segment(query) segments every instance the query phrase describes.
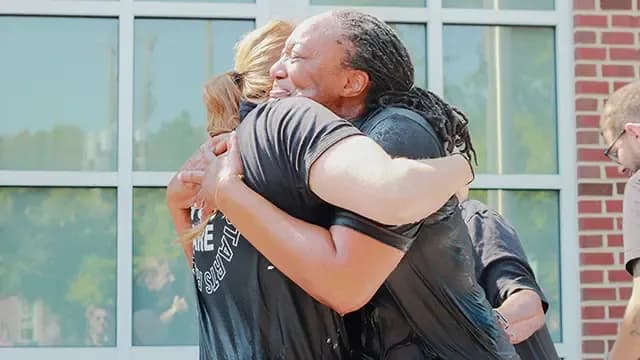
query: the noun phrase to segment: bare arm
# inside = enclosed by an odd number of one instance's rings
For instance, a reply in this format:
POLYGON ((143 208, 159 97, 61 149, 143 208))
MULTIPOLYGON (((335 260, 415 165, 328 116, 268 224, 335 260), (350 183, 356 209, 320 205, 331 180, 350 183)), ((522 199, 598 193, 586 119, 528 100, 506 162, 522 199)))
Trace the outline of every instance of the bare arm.
POLYGON ((456 192, 472 180, 473 175, 468 161, 460 155, 436 159, 427 159, 418 161, 401 158, 392 159, 383 149, 372 140, 363 136, 353 136, 342 140, 323 153, 312 165, 309 172, 309 184, 312 191, 318 196, 329 203, 362 215, 382 223, 395 225, 411 223, 425 218, 437 210, 456 192))
POLYGON ((321 227, 297 219, 284 212, 253 191, 236 177, 231 176, 220 182, 216 203, 221 211, 232 220, 235 227, 270 261, 288 277, 318 301, 343 314, 356 310, 366 304, 403 257, 403 252, 365 235, 343 226, 332 226, 329 231, 321 227))
POLYGON ((640 260, 636 260, 634 266, 634 273, 632 294, 627 306, 617 337, 609 358, 611 360, 637 360, 640 356, 640 260))
POLYGON ((498 309, 503 316, 510 322, 507 331, 511 338, 511 342, 515 344, 519 343, 527 339, 544 325, 545 321, 545 316, 540 297, 535 291, 526 289, 516 292, 508 297, 498 309))

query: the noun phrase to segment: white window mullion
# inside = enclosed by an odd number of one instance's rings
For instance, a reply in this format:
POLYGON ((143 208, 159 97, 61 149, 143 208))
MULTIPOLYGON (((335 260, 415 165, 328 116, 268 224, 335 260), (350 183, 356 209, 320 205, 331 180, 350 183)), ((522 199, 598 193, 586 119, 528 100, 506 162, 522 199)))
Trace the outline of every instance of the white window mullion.
POLYGON ((255 4, 240 4, 210 3, 198 2, 177 4, 170 2, 138 1, 134 0, 131 4, 133 15, 139 17, 158 17, 181 18, 222 18, 245 19, 254 19, 257 15, 257 8, 255 4))
POLYGON ((442 4, 442 0, 429 0, 428 4, 427 33, 427 57, 429 89, 440 96, 444 96, 444 69, 443 46, 443 35, 442 4))
POLYGON ((534 26, 554 26, 561 22, 565 18, 561 18, 559 11, 523 10, 501 10, 479 9, 442 9, 442 18, 444 23, 465 24, 492 25, 534 26))
POLYGON ((0 170, 0 186, 15 186, 38 187, 113 187, 117 186, 118 173, 114 172, 99 172, 77 171, 20 171, 0 170))
POLYGON ((581 335, 581 329, 579 259, 577 196, 576 155, 576 137, 575 116, 573 96, 567 96, 574 93, 573 42, 572 1, 556 1, 556 8, 557 20, 555 44, 556 56, 556 90, 557 112, 558 169, 561 176, 560 209, 561 221, 560 232, 561 265, 562 315, 564 355, 569 359, 578 359, 582 358, 581 335))
POLYGON ((117 278, 116 317, 117 331, 116 335, 117 343, 117 360, 129 359, 132 342, 132 227, 132 214, 133 190, 132 173, 133 163, 132 159, 133 149, 133 106, 134 64, 134 27, 133 0, 121 0, 123 8, 119 18, 119 36, 118 117, 118 181, 117 204, 117 278))
POLYGON ((63 16, 93 16, 116 17, 119 15, 122 4, 118 1, 70 1, 66 0, 50 1, 9 0, 2 0, 0 3, 0 14, 23 15, 40 15, 63 16))

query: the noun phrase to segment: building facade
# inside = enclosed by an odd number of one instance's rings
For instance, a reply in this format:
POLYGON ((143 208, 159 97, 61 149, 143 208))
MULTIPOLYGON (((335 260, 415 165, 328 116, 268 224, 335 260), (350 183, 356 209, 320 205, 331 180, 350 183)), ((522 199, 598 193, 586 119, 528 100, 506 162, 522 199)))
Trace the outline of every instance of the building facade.
POLYGON ((175 242, 162 190, 178 166, 204 139, 205 118, 200 89, 208 77, 232 68, 234 43, 246 32, 275 18, 295 21, 333 8, 354 7, 378 16, 394 26, 411 51, 416 67, 416 83, 440 94, 467 113, 479 158, 478 173, 472 194, 507 215, 517 227, 537 277, 551 301, 548 324, 560 355, 566 359, 601 359, 608 350, 630 286, 629 277, 622 271, 620 225, 622 179, 602 155, 603 145, 597 130, 597 115, 608 92, 638 76, 639 18, 640 1, 564 0, 232 0, 222 1, 64 0, 3 0, 0 4, 0 300, 0 359, 153 359, 196 358, 197 333, 190 273, 175 242))

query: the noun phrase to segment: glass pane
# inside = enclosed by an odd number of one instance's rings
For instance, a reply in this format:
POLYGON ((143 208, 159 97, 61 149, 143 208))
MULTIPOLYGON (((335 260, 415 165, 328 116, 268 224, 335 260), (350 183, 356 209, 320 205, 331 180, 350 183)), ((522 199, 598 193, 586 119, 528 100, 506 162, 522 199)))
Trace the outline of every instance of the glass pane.
POLYGON ((116 264, 116 193, 115 189, 65 188, 6 188, 0 188, 0 226, 2 237, 0 247, 0 346, 115 346, 116 264))
POLYGON ((196 345, 198 340, 196 306, 193 280, 182 250, 175 241, 176 236, 168 210, 165 204, 165 189, 138 188, 134 190, 133 237, 134 278, 133 299, 133 345, 196 345))
POLYGON ((547 314, 547 325, 555 342, 562 342, 560 263, 559 206, 558 193, 554 191, 472 190, 469 197, 486 203, 489 207, 496 210, 508 219, 517 231, 530 264, 536 276, 537 281, 542 288, 550 305, 547 314))
POLYGON ((410 24, 392 23, 388 24, 397 31, 401 39, 407 47, 409 49, 415 69, 415 81, 416 85, 425 88, 428 83, 427 74, 427 48, 426 25, 422 24, 410 24))
POLYGON ((118 23, 116 19, 23 17, 1 16, 0 21, 0 47, 3 51, 0 57, 0 144, 0 169, 29 170, 89 170, 110 171, 116 169, 117 111, 117 93, 118 23))
POLYGON ((444 27, 444 72, 445 98, 463 110, 469 118, 473 142, 479 158, 478 172, 504 174, 550 174, 557 173, 557 151, 554 29, 548 28, 486 26, 461 26, 453 25, 444 27))
POLYGON ((522 9, 545 10, 554 10, 554 0, 443 0, 443 7, 456 8, 473 8, 496 9, 522 9))
POLYGON ((356 6, 385 6, 404 7, 402 6, 411 7, 425 7, 427 0, 311 0, 311 5, 333 5, 356 6))
POLYGON ((202 100, 202 87, 207 79, 214 74, 221 73, 233 68, 234 45, 242 35, 254 28, 254 22, 250 20, 182 20, 143 19, 135 21, 135 62, 134 169, 139 170, 170 171, 176 170, 205 139, 206 116, 202 100))

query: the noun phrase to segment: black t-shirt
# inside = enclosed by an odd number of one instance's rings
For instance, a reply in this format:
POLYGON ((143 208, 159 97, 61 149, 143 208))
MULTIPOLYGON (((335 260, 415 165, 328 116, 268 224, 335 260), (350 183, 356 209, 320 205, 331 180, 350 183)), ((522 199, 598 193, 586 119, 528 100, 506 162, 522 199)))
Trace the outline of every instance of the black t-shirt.
MULTIPOLYGON (((338 213, 333 223, 350 227, 376 238, 382 230, 395 232, 409 239, 396 248, 408 251, 398 266, 391 274, 369 303, 361 310, 348 316, 347 323, 350 334, 360 334, 359 338, 351 340, 364 359, 518 359, 514 349, 497 323, 492 310, 474 276, 472 250, 466 227, 462 219, 456 198, 452 198, 443 208, 421 222, 397 227, 389 227, 376 224, 357 215, 343 211, 338 213)), ((383 116, 376 113, 354 124, 377 142, 392 156, 418 159, 444 156, 444 150, 433 128, 423 119, 405 109, 391 108, 383 116)))
MULTIPOLYGON (((200 322, 200 359, 349 359, 349 346, 343 318, 329 308, 316 301, 279 271, 246 240, 223 214, 218 213, 209 222, 203 237, 194 242, 194 272, 200 322)), ((310 191, 307 181, 309 167, 323 152, 339 141, 347 137, 361 134, 356 128, 313 101, 303 98, 288 98, 260 105, 253 110, 236 129, 244 168, 246 184, 277 206, 296 218, 328 228, 335 209, 321 200, 310 191)))
MULTIPOLYGON (((511 225, 503 217, 480 202, 475 200, 466 200, 462 205, 464 219, 467 224, 474 248, 475 265, 475 272, 480 284, 485 290, 487 298, 493 307, 498 307, 512 294, 521 290, 531 290, 536 292, 541 298, 545 313, 549 305, 543 292, 538 285, 529 264, 517 234, 511 225)), ((516 350, 523 360, 548 360, 559 359, 549 332, 546 325, 526 340, 516 345, 516 350)))

